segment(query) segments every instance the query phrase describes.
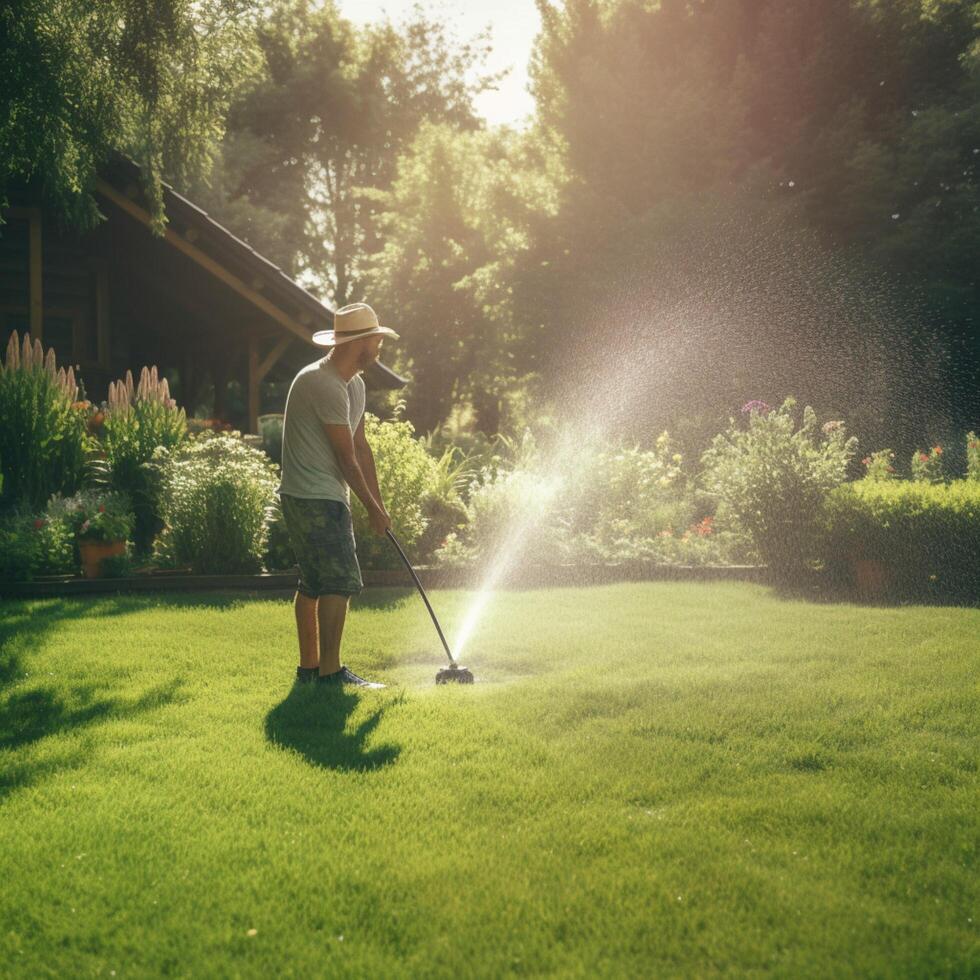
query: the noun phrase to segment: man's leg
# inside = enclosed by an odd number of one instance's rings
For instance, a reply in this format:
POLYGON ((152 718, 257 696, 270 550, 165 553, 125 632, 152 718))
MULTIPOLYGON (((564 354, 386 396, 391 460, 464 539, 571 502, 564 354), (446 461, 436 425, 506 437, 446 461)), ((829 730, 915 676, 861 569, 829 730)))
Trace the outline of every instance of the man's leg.
POLYGON ((317 599, 309 597, 297 591, 294 602, 294 607, 298 634, 300 653, 300 666, 307 668, 318 668, 318 642, 317 599))
POLYGON ((324 594, 319 597, 318 604, 319 641, 319 676, 335 673, 341 669, 340 649, 342 637, 350 597, 333 594, 324 594))

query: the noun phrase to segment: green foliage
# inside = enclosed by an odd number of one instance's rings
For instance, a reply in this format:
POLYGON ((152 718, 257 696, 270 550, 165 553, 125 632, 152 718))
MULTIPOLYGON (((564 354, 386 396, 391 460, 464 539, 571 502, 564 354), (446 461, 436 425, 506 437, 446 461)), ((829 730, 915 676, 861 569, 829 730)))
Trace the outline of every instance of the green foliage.
POLYGON ((586 362, 599 344, 618 351, 636 347, 635 320, 644 319, 643 351, 661 331, 674 339, 664 382, 653 386, 652 412, 676 400, 686 413, 727 411, 731 390, 793 390, 823 411, 847 418, 864 437, 884 445, 884 424, 903 424, 886 436, 905 456, 925 417, 973 422, 979 407, 974 316, 980 300, 980 180, 980 25, 973 0, 819 3, 642 3, 571 0, 546 6, 530 66, 541 138, 561 162, 553 171, 561 199, 557 216, 530 217, 527 251, 506 283, 540 353, 534 363, 549 387, 562 392, 573 325, 587 324, 586 362), (935 362, 943 363, 942 382, 929 389, 935 362))
POLYGON ((230 108, 227 134, 215 153, 214 177, 185 188, 193 199, 293 275, 303 271, 321 295, 338 307, 365 296, 365 258, 381 246, 377 195, 390 187, 402 152, 425 119, 468 131, 479 126, 472 101, 501 77, 481 69, 486 56, 483 44, 456 45, 448 24, 416 8, 397 27, 388 20, 357 26, 340 15, 336 5, 289 1, 263 6, 256 34, 262 62, 230 108))
MULTIPOLYGON (((500 432, 490 436, 478 429, 456 425, 452 415, 448 421, 439 425, 420 440, 427 450, 437 461, 437 481, 451 481, 453 488, 463 499, 467 498, 471 486, 484 480, 486 476, 493 476, 500 470, 514 469, 530 451, 530 430, 524 429, 520 439, 509 438, 500 432)), ((399 407, 404 408, 405 403, 401 402, 399 407)))
POLYGON ((836 488, 829 496, 822 518, 823 534, 821 546, 823 560, 832 571, 841 574, 848 559, 875 559, 888 563, 896 591, 917 596, 932 592, 976 598, 980 590, 980 483, 964 479, 947 484, 902 481, 870 482, 862 480, 836 488))
POLYGON ((269 510, 268 534, 263 563, 268 571, 292 569, 296 564, 296 558, 289 539, 282 512, 281 503, 278 495, 273 495, 269 510))
POLYGON ((0 581, 29 581, 39 575, 51 575, 70 574, 77 570, 73 530, 68 521, 62 518, 30 514, 10 514, 0 519, 0 581))
POLYGON ((484 471, 470 487, 465 528, 451 534, 437 553, 437 559, 446 564, 486 563, 501 560, 548 564, 554 562, 562 533, 555 518, 555 510, 561 481, 528 469, 518 468, 510 470, 484 471))
POLYGON ((277 469, 261 450, 251 448, 234 435, 203 432, 173 449, 158 448, 151 463, 158 487, 165 527, 154 544, 155 557, 163 564, 175 566, 189 565, 199 574, 252 573, 261 571, 275 489, 278 482, 277 469))
POLYGON ((895 478, 895 469, 893 465, 895 454, 891 449, 883 449, 870 454, 861 461, 865 468, 865 479, 872 481, 881 481, 895 478))
POLYGON ((135 519, 130 498, 125 493, 101 489, 85 489, 67 498, 58 495, 52 496, 47 505, 47 517, 65 520, 80 539, 111 542, 121 540, 129 540, 133 532, 135 519))
POLYGON ((57 368, 53 348, 44 353, 40 341, 31 344, 29 335, 24 335, 22 347, 15 330, 10 337, 4 362, 0 369, 0 459, 4 472, 2 504, 6 507, 17 507, 40 510, 52 493, 72 493, 80 486, 85 472, 85 455, 89 445, 85 413, 77 402, 77 387, 72 369, 57 368))
MULTIPOLYGON (((435 484, 436 464, 416 437, 412 424, 401 419, 383 422, 369 412, 364 415, 365 434, 374 454, 379 486, 386 507, 392 518, 392 529, 408 554, 414 558, 415 547, 427 525, 423 511, 423 502, 435 484)), ((365 567, 390 568, 399 567, 400 558, 387 538, 378 536, 371 530, 366 510, 352 492, 351 502, 359 559, 365 567)))
POLYGON ((788 398, 778 410, 771 410, 761 402, 749 402, 745 407, 749 425, 744 427, 731 418, 727 432, 717 436, 702 457, 704 486, 724 504, 737 524, 750 534, 763 560, 780 575, 791 575, 805 568, 813 553, 819 514, 827 493, 845 480, 848 463, 856 450, 857 438, 847 438, 843 422, 828 422, 818 431, 816 414, 809 405, 804 408, 802 425, 797 429, 793 415, 794 399, 788 398))
POLYGON ((574 528, 581 529, 604 545, 623 539, 655 538, 661 531, 687 528, 693 518, 692 502, 686 493, 681 473, 682 456, 674 451, 668 433, 664 432, 658 437, 653 451, 644 451, 638 447, 622 448, 584 459, 566 498, 570 504, 569 521, 574 528))
POLYGON ((980 441, 974 431, 967 433, 966 440, 967 478, 971 480, 980 481, 980 441))
POLYGON ((36 179, 43 185, 48 202, 59 216, 79 228, 89 229, 103 219, 94 195, 96 171, 114 149, 127 153, 144 165, 143 175, 148 204, 157 232, 164 230, 161 178, 207 172, 212 141, 221 133, 225 110, 240 80, 254 65, 253 0, 159 0, 149 6, 140 0, 28 0, 0 7, 0 75, 4 80, 0 119, 0 200, 12 179, 36 179))
POLYGON ((283 426, 284 416, 280 414, 269 414, 271 415, 260 416, 258 421, 262 440, 262 448, 272 461, 281 466, 283 426))
POLYGON ((944 482, 944 477, 942 463, 942 447, 937 445, 932 447, 928 452, 917 449, 913 454, 911 460, 911 467, 912 479, 917 482, 938 483, 944 482))
POLYGON ((616 563, 637 560, 690 564, 724 563, 743 559, 747 551, 744 540, 730 528, 715 528, 713 514, 698 514, 702 507, 681 474, 682 459, 665 432, 648 452, 632 446, 594 452, 579 445, 571 461, 562 459, 559 466, 525 446, 519 464, 511 469, 484 470, 469 488, 465 526, 454 532, 436 554, 440 561, 450 564, 487 563, 497 558, 548 565, 563 564, 616 563))
POLYGON ((100 575, 104 578, 122 578, 131 574, 134 564, 132 546, 128 545, 126 550, 123 554, 106 556, 100 560, 100 575))
POLYGON ((529 215, 554 212, 555 202, 550 176, 537 168, 542 164, 529 137, 504 131, 460 133, 445 125, 424 125, 401 158, 390 191, 378 197, 384 212, 379 219, 384 245, 371 261, 366 287, 380 309, 395 310, 405 323, 426 323, 426 330, 406 332, 395 349, 415 383, 407 393, 408 413, 421 431, 430 431, 447 418, 453 406, 465 399, 474 407, 479 429, 491 436, 505 426, 503 392, 527 382, 529 369, 514 354, 529 325, 514 305, 511 282, 519 259, 527 250, 529 215))
POLYGON ((138 386, 134 386, 132 374, 127 371, 125 380, 110 384, 108 400, 101 432, 101 443, 108 469, 108 483, 115 489, 130 495, 136 516, 135 541, 138 550, 143 553, 151 547, 153 537, 163 528, 161 503, 154 493, 155 482, 147 464, 158 447, 173 448, 185 440, 187 428, 185 413, 170 396, 167 379, 158 379, 156 366, 150 369, 143 367, 138 386))

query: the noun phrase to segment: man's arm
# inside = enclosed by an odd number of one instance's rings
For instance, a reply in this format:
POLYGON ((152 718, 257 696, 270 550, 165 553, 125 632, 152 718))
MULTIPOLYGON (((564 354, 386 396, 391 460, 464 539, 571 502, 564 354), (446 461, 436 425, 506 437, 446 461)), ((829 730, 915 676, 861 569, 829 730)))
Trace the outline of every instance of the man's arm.
POLYGON ((385 509, 377 478, 375 463, 372 450, 366 437, 363 416, 353 436, 355 454, 369 490, 380 505, 385 509))
POLYGON ((333 450, 344 478, 351 488, 367 509, 371 524, 376 533, 383 534, 386 527, 390 526, 388 515, 369 487, 359 464, 351 431, 349 425, 323 423, 323 427, 333 450))

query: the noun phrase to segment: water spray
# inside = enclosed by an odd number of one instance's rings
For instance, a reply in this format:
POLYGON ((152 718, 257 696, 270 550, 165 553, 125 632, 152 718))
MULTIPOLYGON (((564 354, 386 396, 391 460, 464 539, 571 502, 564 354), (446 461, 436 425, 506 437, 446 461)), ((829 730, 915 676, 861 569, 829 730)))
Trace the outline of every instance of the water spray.
POLYGON ((466 668, 459 665, 454 659, 436 616, 418 576, 390 528, 386 528, 386 534, 394 545, 410 573, 432 619, 434 625, 449 660, 450 666, 439 671, 436 676, 436 684, 455 683, 470 684, 474 682, 473 674, 466 668))

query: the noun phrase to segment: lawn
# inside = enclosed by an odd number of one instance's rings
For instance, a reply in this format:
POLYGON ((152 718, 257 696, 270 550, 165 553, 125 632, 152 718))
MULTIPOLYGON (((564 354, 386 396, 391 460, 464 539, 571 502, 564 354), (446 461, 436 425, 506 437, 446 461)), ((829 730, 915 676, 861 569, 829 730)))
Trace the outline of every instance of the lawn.
MULTIPOLYGON (((652 976, 769 973, 784 976, 975 976, 980 972, 978 846, 980 609, 880 608, 786 600, 755 584, 648 584, 499 593, 461 659, 479 678, 473 687, 435 687, 441 648, 420 600, 408 590, 369 590, 349 618, 345 661, 391 687, 362 695, 295 685, 292 606, 284 599, 180 596, 3 602, 0 696, 0 959, 4 976, 652 976)), ((473 594, 439 590, 431 596, 451 639, 473 594)))

